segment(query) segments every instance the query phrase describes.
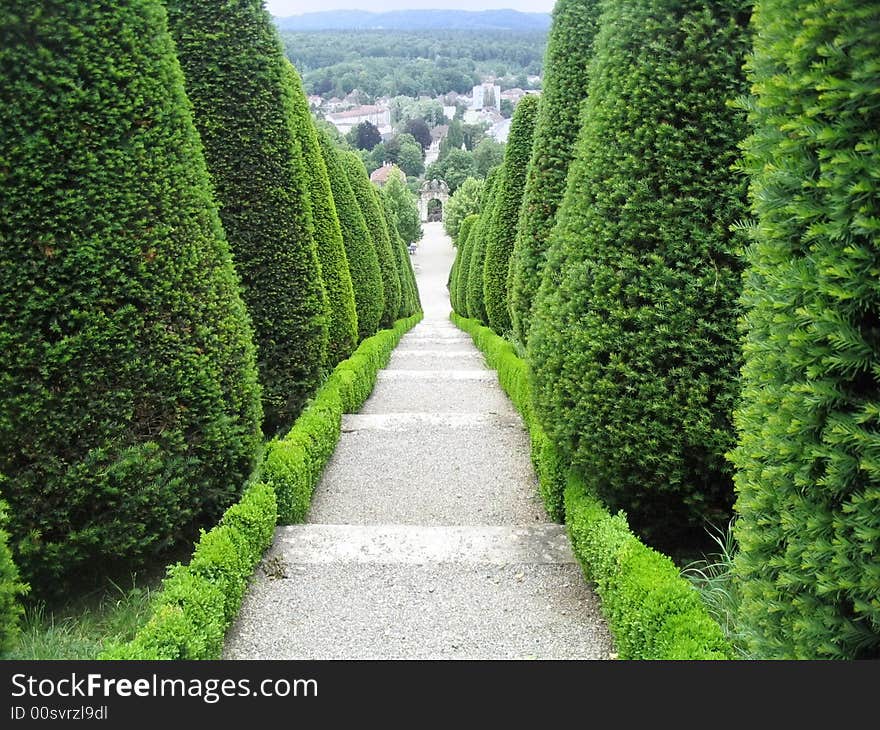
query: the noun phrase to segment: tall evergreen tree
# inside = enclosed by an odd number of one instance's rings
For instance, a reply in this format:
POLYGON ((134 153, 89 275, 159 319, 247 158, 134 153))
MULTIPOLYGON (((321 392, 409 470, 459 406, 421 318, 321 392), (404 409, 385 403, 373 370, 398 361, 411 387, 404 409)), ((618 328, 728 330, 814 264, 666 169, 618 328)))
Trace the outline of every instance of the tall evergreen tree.
POLYGON ((253 467, 260 440, 261 413, 251 330, 216 208, 164 10, 158 0, 134 0, 124 3, 72 2, 38 3, 10 0, 0 10, 0 254, 0 466, 15 560, 38 593, 61 589, 70 578, 137 565, 188 535, 197 519, 212 520, 235 498, 253 467))
POLYGON ((655 541, 684 539, 674 531, 691 526, 702 535, 704 519, 720 524, 728 519, 732 501, 732 473, 724 454, 733 446, 732 412, 740 363, 737 325, 740 284, 739 244, 729 229, 745 212, 745 180, 730 171, 745 133, 744 116, 730 108, 729 101, 747 88, 740 68, 749 45, 748 8, 739 0, 637 0, 626 4, 604 3, 585 107, 584 124, 549 249, 528 345, 539 420, 566 456, 612 507, 626 509, 635 528, 655 541))
POLYGON ((467 238, 463 238, 459 245, 460 257, 458 264, 454 283, 455 293, 451 298, 454 303, 455 311, 462 316, 467 317, 471 316, 468 304, 468 285, 470 266, 475 239, 481 216, 475 213, 467 238))
POLYGON ((169 19, 209 169, 220 206, 220 214, 243 285, 243 294, 254 325, 267 433, 272 433, 290 424, 317 387, 326 355, 328 334, 327 299, 320 274, 301 146, 296 138, 293 90, 286 77, 286 62, 277 32, 261 0, 245 0, 220 4, 191 0, 167 0, 169 19))
POLYGON ((376 333, 385 306, 384 293, 378 257, 361 210, 351 186, 340 153, 324 129, 318 129, 318 138, 328 175, 341 229, 354 291, 359 341, 376 333))
POLYGON ((332 194, 325 164, 321 152, 315 128, 299 76, 292 64, 286 63, 287 75, 292 88, 294 117, 292 121, 302 150, 307 178, 307 187, 314 228, 314 236, 321 274, 328 301, 328 327, 327 366, 332 367, 352 353, 358 342, 357 318, 353 286, 335 203, 332 194))
POLYGON ((416 198, 406 185, 406 179, 403 173, 395 167, 391 172, 385 185, 381 190, 381 195, 393 216, 393 224, 406 244, 412 243, 419 240, 423 234, 416 198))
POLYGON ((581 104, 587 93, 588 71, 599 14, 600 0, 558 0, 553 11, 553 21, 544 62, 544 79, 541 105, 537 119, 522 208, 512 260, 512 276, 509 298, 514 337, 523 344, 527 341, 533 300, 539 286, 547 238, 555 222, 556 212, 564 194, 567 172, 573 156, 579 129, 581 104))
POLYGON ((341 153, 349 181, 364 218, 378 258, 384 295, 384 306, 380 326, 389 327, 393 325, 400 307, 401 295, 400 282, 385 218, 381 211, 375 187, 371 183, 361 160, 354 152, 346 151, 341 153))
POLYGON ((517 108, 512 121, 510 134, 505 153, 501 186, 496 191, 497 204, 488 228, 483 274, 484 278, 484 303, 489 326, 501 336, 512 330, 508 302, 508 282, 511 256, 516 236, 528 163, 531 156, 533 133, 539 105, 538 96, 529 96, 522 99, 517 108))
POLYGON ((751 653, 764 658, 875 658, 880 656, 880 427, 880 323, 880 146, 877 139, 880 128, 880 5, 876 2, 798 2, 794 0, 759 0, 755 13, 756 45, 748 67, 756 97, 750 106, 755 132, 746 144, 746 168, 752 173, 751 204, 757 219, 744 284, 747 335, 741 404, 736 415, 740 443, 735 451, 739 552, 735 565, 741 597, 739 624, 751 653))
POLYGON ((491 221, 499 200, 497 193, 503 186, 504 166, 491 170, 486 181, 484 199, 486 203, 474 228, 466 284, 466 294, 467 308, 470 317, 476 319, 484 324, 488 324, 484 300, 484 266, 486 247, 491 221))
POLYGON ((449 289, 450 300, 453 310, 464 316, 462 303, 459 297, 459 278, 461 270, 466 264, 464 260, 465 248, 471 229, 479 217, 476 213, 467 216, 460 224, 458 234, 459 241, 456 250, 456 256, 450 272, 448 289, 449 289))

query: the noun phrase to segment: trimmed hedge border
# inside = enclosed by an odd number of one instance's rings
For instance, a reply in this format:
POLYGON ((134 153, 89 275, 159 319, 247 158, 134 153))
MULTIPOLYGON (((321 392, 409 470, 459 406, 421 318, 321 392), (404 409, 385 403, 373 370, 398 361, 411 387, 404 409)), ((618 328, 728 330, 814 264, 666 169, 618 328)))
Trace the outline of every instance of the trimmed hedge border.
POLYGON ((226 511, 218 525, 201 535, 189 564, 171 566, 153 605, 152 616, 129 643, 110 645, 98 658, 108 660, 136 660, 217 659, 221 655, 226 632, 236 616, 254 569, 273 539, 275 525, 301 521, 307 512, 313 490, 339 439, 342 414, 357 411, 372 392, 378 371, 384 367, 402 336, 422 318, 420 312, 363 341, 350 358, 339 363, 286 436, 269 442, 258 478, 247 487, 241 500, 226 511))
POLYGON ((527 363, 517 356, 513 346, 477 321, 451 313, 451 322, 470 335, 490 366, 497 370, 500 384, 522 416, 531 434, 533 463, 539 476, 540 489, 548 514, 558 522, 564 517, 574 552, 588 580, 594 583, 621 659, 677 660, 730 659, 736 655, 720 628, 709 616, 696 590, 682 577, 671 559, 644 545, 630 530, 624 512, 612 516, 597 497, 589 494, 583 482, 560 458, 558 452, 535 418, 531 405, 527 363))
POLYGON ((326 464, 334 451, 340 435, 342 414, 357 412, 373 390, 378 372, 386 365, 392 352, 404 334, 421 319, 421 312, 410 317, 398 320, 393 327, 363 340, 351 357, 339 363, 286 436, 270 441, 262 468, 262 479, 272 486, 278 498, 278 524, 290 524, 300 522, 304 519, 310 505, 311 497, 326 464))

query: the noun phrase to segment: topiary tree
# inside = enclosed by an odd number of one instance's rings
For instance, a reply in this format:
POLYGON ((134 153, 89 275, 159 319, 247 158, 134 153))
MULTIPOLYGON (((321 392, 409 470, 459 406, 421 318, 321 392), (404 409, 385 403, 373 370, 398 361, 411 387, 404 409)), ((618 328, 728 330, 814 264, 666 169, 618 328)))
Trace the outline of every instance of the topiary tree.
POLYGON ((453 240, 454 245, 459 246, 463 243, 464 237, 459 235, 459 230, 464 219, 473 213, 479 213, 482 205, 482 196, 484 181, 469 177, 461 185, 450 198, 447 204, 444 219, 444 227, 446 232, 453 240))
POLYGON ((348 179, 347 173, 341 157, 342 152, 335 147, 328 134, 324 130, 318 129, 318 138, 328 175, 341 229, 354 291, 359 341, 376 333, 385 305, 384 291, 377 253, 359 205, 348 179))
POLYGON ((0 156, 0 399, 0 464, 9 511, 10 545, 22 574, 40 594, 61 591, 70 579, 137 565, 190 535, 196 521, 213 521, 237 495, 254 466, 260 442, 261 411, 251 331, 217 210, 163 8, 157 0, 133 0, 124 4, 56 2, 49 13, 42 4, 11 0, 0 11, 4 40, 0 50, 0 156))
POLYGON ((453 284, 455 291, 451 298, 455 311, 462 316, 470 317, 467 298, 470 265, 476 234, 480 219, 480 215, 475 214, 467 238, 463 238, 459 246, 460 257, 457 261, 455 277, 453 284))
POLYGON ((739 552, 734 566, 741 597, 738 625, 752 654, 768 658, 876 658, 880 655, 880 564, 877 559, 880 536, 880 466, 877 462, 880 352, 878 332, 880 249, 880 149, 877 144, 880 115, 878 48, 880 44, 880 6, 876 3, 800 3, 793 0, 759 0, 755 13, 756 42, 748 73, 757 96, 750 104, 754 132, 745 145, 746 167, 752 176, 752 209, 757 218, 742 298, 747 307, 742 398, 736 416, 740 442, 735 450, 739 552))
POLYGON ((484 301, 484 264, 487 239, 491 221, 498 204, 498 196, 496 192, 500 190, 503 184, 504 167, 500 167, 490 172, 486 182, 484 198, 488 203, 483 209, 477 222, 474 227, 466 285, 467 289, 466 296, 467 308, 470 317, 476 319, 484 324, 488 324, 484 301))
POLYGON ((483 273, 484 299, 487 318, 490 327, 500 336, 512 330, 508 302, 508 279, 511 255, 513 251, 522 200, 527 168, 531 153, 533 132, 539 104, 538 96, 526 96, 518 105, 512 121, 510 134, 505 153, 502 182, 495 194, 497 202, 486 236, 486 248, 483 273))
POLYGON ((264 429, 269 435, 291 424, 317 387, 325 361, 328 336, 328 305, 318 263, 301 146, 296 141, 293 89, 287 81, 283 49, 271 19, 259 0, 218 5, 197 0, 167 0, 169 22, 186 80, 186 87, 220 207, 220 214, 243 285, 243 294, 254 326, 265 415, 264 429))
POLYGON ((390 238, 384 216, 381 211, 375 187, 371 184, 362 162, 354 152, 342 152, 342 157, 348 179, 365 220, 372 242, 377 254, 381 274, 384 296, 384 305, 379 327, 387 328, 392 326, 400 309, 401 296, 400 281, 396 267, 390 238))
MULTIPOLYGON (((392 196, 386 196, 387 185, 380 191, 378 197, 389 233, 401 290, 401 302, 398 317, 409 317, 420 309, 418 293, 414 273, 410 259, 408 246, 398 231, 397 206, 399 202, 396 194, 392 196)), ((402 181, 402 175, 395 171, 390 178, 397 178, 401 185, 403 193, 412 199, 412 195, 402 181)))
POLYGON ((317 253, 328 304, 328 336, 326 365, 331 368, 353 352, 358 342, 357 317, 353 286, 339 221, 319 143, 300 78, 293 66, 288 62, 286 68, 293 99, 293 127, 302 150, 317 253))
POLYGON ((450 271, 448 286, 451 304, 454 310, 463 316, 468 316, 462 312, 464 308, 459 295, 459 281, 461 269, 468 264, 465 260, 465 247, 472 228, 475 223, 480 217, 476 214, 471 214, 462 221, 458 231, 459 235, 459 243, 456 250, 456 256, 450 271))
POLYGON ((532 304, 539 285, 547 238, 555 222, 556 212, 564 193, 568 168, 573 156, 580 123, 581 102, 587 95, 588 70, 599 13, 599 0, 558 0, 553 12, 553 21, 544 62, 544 80, 541 106, 538 115, 512 261, 509 299, 514 338, 523 344, 527 342, 532 304))
POLYGON ((564 455, 613 509, 625 508, 635 529, 659 545, 685 541, 687 527, 702 535, 702 520, 727 521, 732 499, 732 474, 724 455, 734 443, 730 416, 736 395, 740 359, 736 323, 739 313, 740 267, 730 226, 744 214, 744 180, 730 171, 745 130, 743 116, 729 107, 729 100, 747 88, 740 68, 749 44, 747 8, 740 2, 641 0, 625 4, 605 4, 596 43, 582 131, 550 247, 527 347, 539 420, 564 455))
POLYGON ((423 231, 416 199, 412 192, 407 188, 405 175, 397 168, 393 168, 389 176, 387 182, 381 190, 381 195, 391 216, 389 220, 394 226, 406 244, 412 243, 422 238, 423 231))

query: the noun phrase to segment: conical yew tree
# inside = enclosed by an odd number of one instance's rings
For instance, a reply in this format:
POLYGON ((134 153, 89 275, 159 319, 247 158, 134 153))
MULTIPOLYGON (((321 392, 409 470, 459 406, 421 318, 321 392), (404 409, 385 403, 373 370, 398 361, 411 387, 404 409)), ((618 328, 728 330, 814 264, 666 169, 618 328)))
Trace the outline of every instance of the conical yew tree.
POLYGON ((37 592, 58 591, 72 578, 136 565, 188 535, 197 519, 212 520, 235 498, 253 467, 260 440, 261 411, 251 331, 217 210, 162 4, 155 0, 108 3, 70 1, 47 4, 10 0, 0 9, 0 258, 0 471, 9 511, 10 546, 21 569, 37 592))
POLYGON ((214 3, 197 0, 166 0, 170 25, 186 80, 186 87, 220 207, 220 214, 243 285, 243 294, 254 326, 267 434, 289 426, 318 385, 326 355, 328 332, 328 304, 316 251, 306 169, 296 131, 293 90, 287 77, 285 58, 275 26, 260 0, 214 3))
POLYGON ((732 505, 732 472, 725 455, 733 445, 732 410, 738 392, 739 340, 740 245, 730 227, 745 214, 745 180, 731 169, 745 134, 745 118, 728 103, 747 89, 741 66, 749 45, 749 7, 738 0, 706 3, 702 0, 636 0, 604 4, 579 141, 544 271, 528 345, 537 410, 543 426, 563 452, 613 509, 625 508, 635 529, 661 545, 688 537, 679 531, 689 528, 702 535, 704 520, 725 525, 732 505))
POLYGON ((526 343, 530 326, 532 302, 539 286, 547 238, 555 222, 556 212, 564 194, 567 171, 573 156, 580 125, 581 104, 587 93, 588 69, 592 55, 600 4, 598 0, 558 0, 553 11, 553 18, 544 65, 544 78, 541 105, 538 115, 514 251, 511 262, 512 270, 509 298, 514 337, 521 343, 526 343))

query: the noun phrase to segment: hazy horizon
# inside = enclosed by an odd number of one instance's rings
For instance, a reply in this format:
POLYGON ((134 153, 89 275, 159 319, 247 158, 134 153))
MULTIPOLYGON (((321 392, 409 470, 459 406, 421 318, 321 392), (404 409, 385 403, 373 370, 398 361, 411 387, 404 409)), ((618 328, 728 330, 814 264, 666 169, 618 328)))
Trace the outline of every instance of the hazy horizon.
POLYGON ((384 0, 378 3, 361 0, 267 0, 266 7, 273 16, 286 17, 316 12, 343 10, 359 10, 379 13, 396 10, 465 10, 474 11, 508 9, 524 12, 550 13, 555 5, 555 0, 384 0))

